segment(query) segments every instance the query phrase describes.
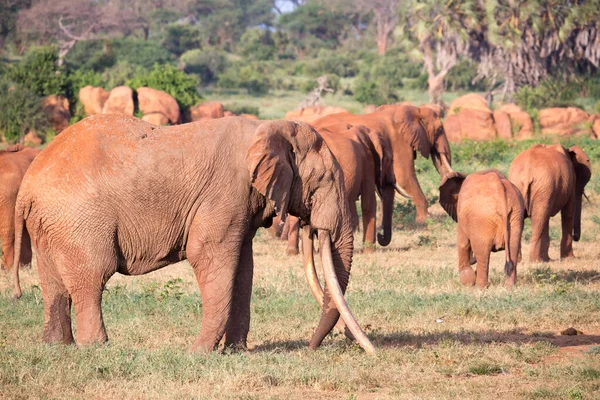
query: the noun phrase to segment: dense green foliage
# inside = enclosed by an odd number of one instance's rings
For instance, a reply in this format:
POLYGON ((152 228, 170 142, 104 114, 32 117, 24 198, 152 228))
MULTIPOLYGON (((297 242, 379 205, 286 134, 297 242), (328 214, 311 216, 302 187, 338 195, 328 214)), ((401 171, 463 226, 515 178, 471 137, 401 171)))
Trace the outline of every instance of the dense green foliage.
POLYGON ((67 86, 67 81, 63 70, 56 67, 56 62, 58 57, 56 49, 52 47, 41 47, 37 48, 33 48, 24 58, 21 62, 9 65, 6 75, 9 80, 26 88, 39 96, 44 96, 65 93, 67 86))
POLYGON ((41 107, 41 98, 33 91, 25 87, 2 78, 0 81, 0 108, 0 131, 7 141, 14 142, 25 134, 27 130, 34 130, 39 134, 44 135, 45 131, 49 125, 46 116, 41 107))

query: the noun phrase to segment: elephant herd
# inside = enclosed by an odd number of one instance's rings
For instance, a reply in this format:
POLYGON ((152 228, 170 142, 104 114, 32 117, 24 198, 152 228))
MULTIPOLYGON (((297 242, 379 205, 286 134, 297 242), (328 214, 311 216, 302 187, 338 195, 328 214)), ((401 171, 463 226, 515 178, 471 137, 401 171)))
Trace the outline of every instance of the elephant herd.
POLYGON ((201 290, 203 313, 200 332, 191 349, 211 352, 223 341, 225 347, 245 348, 249 331, 253 270, 253 239, 258 228, 272 226, 274 217, 286 222, 289 238, 288 253, 297 253, 299 230, 303 236, 303 262, 310 289, 323 310, 308 347, 316 349, 341 318, 348 336, 353 338, 368 352, 376 351, 350 310, 344 296, 352 266, 354 232, 359 223, 356 201, 361 199, 364 249, 373 252, 376 238, 382 247, 390 243, 395 191, 415 201, 418 222, 427 217, 427 202, 416 177, 414 160, 418 154, 431 159, 440 176, 440 204, 458 224, 459 271, 461 283, 486 287, 490 252, 506 249, 507 286, 515 284, 524 217, 532 218, 531 261, 548 261, 548 218, 562 211, 561 257, 572 256, 572 240, 579 240, 583 191, 591 176, 591 163, 581 148, 536 145, 514 158, 508 179, 496 169, 466 175, 452 170, 450 148, 439 116, 431 108, 387 105, 367 115, 335 114, 324 117, 311 124, 287 121, 260 121, 232 117, 161 128, 130 116, 105 114, 88 117, 64 130, 42 152, 16 145, 0 153, 2 181, 0 210, 7 221, 0 231, 3 249, 2 266, 13 267, 16 298, 20 297, 19 266, 29 262, 34 249, 44 304, 44 342, 72 344, 71 306, 75 309, 78 345, 107 342, 101 305, 104 286, 113 274, 142 275, 187 258, 201 290), (315 270, 313 236, 318 238, 325 284, 322 288, 315 270), (376 196, 381 197, 383 233, 376 235, 376 196))

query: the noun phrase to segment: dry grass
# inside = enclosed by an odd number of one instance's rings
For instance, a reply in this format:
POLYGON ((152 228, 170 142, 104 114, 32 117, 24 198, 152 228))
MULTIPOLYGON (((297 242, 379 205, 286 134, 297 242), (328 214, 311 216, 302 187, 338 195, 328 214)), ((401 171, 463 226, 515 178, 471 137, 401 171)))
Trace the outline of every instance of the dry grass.
MULTIPOLYGON (((79 349, 73 346, 48 346, 41 343, 42 306, 37 273, 32 269, 23 270, 24 297, 17 304, 11 300, 12 279, 0 273, 0 398, 171 398, 320 399, 331 398, 366 399, 397 398, 401 399, 560 398, 583 399, 600 398, 600 193, 592 191, 592 204, 584 204, 583 240, 575 244, 575 259, 539 264, 527 263, 528 240, 523 241, 525 259, 518 267, 518 288, 508 292, 503 286, 503 253, 492 254, 490 288, 484 291, 460 286, 456 270, 455 226, 437 205, 430 208, 432 216, 427 229, 396 230, 390 247, 368 256, 357 251, 347 299, 379 351, 375 356, 368 356, 337 332, 328 337, 319 351, 307 351, 307 342, 317 322, 319 310, 308 291, 303 277, 300 257, 286 257, 283 244, 260 232, 255 241, 256 268, 249 353, 191 354, 187 350, 198 333, 202 306, 192 271, 186 261, 141 277, 114 276, 109 283, 103 305, 110 341, 109 345, 79 349), (561 330, 573 326, 585 334, 571 337, 558 335, 561 330)), ((559 217, 552 219, 552 236, 560 234, 559 217)), ((558 241, 552 242, 550 256, 558 260, 558 241)), ((598 187, 597 177, 591 186, 598 187)))

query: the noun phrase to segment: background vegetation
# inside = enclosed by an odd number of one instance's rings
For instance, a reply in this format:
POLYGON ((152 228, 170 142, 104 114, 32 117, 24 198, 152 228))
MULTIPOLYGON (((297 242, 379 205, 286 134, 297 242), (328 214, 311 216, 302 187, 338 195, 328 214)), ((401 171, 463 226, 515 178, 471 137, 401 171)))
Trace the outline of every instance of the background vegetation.
MULTIPOLYGON (((205 99, 225 100, 239 107, 258 107, 262 117, 279 118, 300 104, 305 93, 313 88, 317 77, 327 75, 336 96, 326 95, 324 103, 344 106, 357 113, 366 104, 380 104, 400 101, 447 102, 459 93, 472 90, 485 93, 490 99, 515 102, 534 114, 541 108, 576 104, 591 112, 598 112, 600 45, 599 18, 600 0, 559 1, 555 0, 516 1, 494 0, 479 1, 463 0, 449 2, 406 0, 118 0, 6 0, 0 7, 0 73, 6 82, 26 92, 28 97, 61 94, 68 96, 75 121, 83 117, 77 98, 78 89, 88 84, 109 89, 119 85, 148 85, 172 93, 184 109, 205 99)), ((10 140, 17 130, 38 125, 39 110, 13 106, 7 114, 22 121, 18 128, 0 126, 10 140)))

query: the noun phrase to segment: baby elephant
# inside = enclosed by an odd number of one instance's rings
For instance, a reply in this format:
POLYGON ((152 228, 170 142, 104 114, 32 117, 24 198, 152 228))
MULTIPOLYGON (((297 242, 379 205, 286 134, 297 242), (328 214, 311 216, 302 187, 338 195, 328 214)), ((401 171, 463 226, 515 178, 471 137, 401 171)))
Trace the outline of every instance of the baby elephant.
POLYGON ((480 288, 484 288, 488 285, 489 253, 506 249, 506 261, 505 265, 506 285, 510 287, 516 284, 516 272, 517 260, 520 250, 524 216, 524 202, 520 191, 498 170, 493 169, 474 173, 467 176, 458 172, 452 172, 445 175, 440 185, 440 204, 458 224, 458 248, 460 281, 464 285, 476 285, 480 288), (470 256, 472 252, 477 260, 477 272, 470 267, 470 256))

